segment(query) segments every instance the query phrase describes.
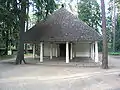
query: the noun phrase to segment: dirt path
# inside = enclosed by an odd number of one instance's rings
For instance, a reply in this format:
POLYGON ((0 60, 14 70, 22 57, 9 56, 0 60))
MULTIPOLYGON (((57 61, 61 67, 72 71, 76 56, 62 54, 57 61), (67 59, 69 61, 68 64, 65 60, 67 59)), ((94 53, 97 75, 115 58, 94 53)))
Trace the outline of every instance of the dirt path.
POLYGON ((111 66, 111 68, 107 70, 104 70, 97 67, 98 68, 91 68, 73 67, 63 67, 49 66, 31 65, 17 65, 9 64, 3 61, 0 64, 0 90, 120 90, 120 75, 119 77, 120 71, 120 65, 119 67, 120 61, 120 57, 118 56, 109 56, 109 63, 111 66))

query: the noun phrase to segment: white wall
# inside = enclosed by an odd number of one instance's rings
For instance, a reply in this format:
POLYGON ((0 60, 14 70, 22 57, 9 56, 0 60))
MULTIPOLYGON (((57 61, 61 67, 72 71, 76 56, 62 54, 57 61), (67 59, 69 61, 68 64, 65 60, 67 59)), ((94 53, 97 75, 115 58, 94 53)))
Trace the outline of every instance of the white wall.
POLYGON ((46 43, 44 43, 44 47, 43 51, 44 49, 44 54, 42 55, 46 56, 50 56, 50 49, 49 51, 50 47, 50 44, 46 43))
MULTIPOLYGON (((90 55, 90 43, 76 43, 74 47, 75 47, 76 55, 76 57, 89 57, 90 55)), ((50 43, 44 43, 44 56, 50 56, 50 43)), ((56 54, 56 44, 52 44, 52 50, 53 48, 52 53, 52 55, 55 56, 56 54)), ((59 46, 58 48, 58 57, 59 55, 59 46)))
POLYGON ((89 57, 90 55, 90 44, 88 43, 78 43, 76 44, 75 45, 76 57, 89 57))
POLYGON ((52 55, 55 56, 56 56, 56 44, 52 44, 52 55))
MULTIPOLYGON (((44 56, 50 56, 50 43, 44 43, 44 56)), ((55 56, 56 54, 56 44, 52 44, 52 55, 55 56)))

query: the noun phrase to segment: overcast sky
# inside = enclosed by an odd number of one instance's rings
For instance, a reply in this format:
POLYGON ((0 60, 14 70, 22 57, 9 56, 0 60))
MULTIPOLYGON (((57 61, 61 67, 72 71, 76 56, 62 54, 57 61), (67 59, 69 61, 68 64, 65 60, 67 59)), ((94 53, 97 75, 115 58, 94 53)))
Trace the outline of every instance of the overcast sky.
MULTIPOLYGON (((77 14, 77 8, 75 6, 77 6, 77 1, 79 1, 79 0, 56 0, 58 2, 62 4, 62 3, 65 3, 67 6, 66 7, 69 10, 70 9, 68 4, 70 3, 71 6, 72 6, 73 9, 75 9, 72 11, 73 13, 77 14), (70 3, 71 2, 71 3, 70 3), (75 12, 74 12, 75 11, 75 12)), ((108 12, 107 8, 108 9, 108 2, 109 2, 109 0, 104 0, 105 1, 105 8, 107 13, 108 12)), ((97 2, 99 3, 100 6, 101 6, 101 0, 97 0, 97 2)))
MULTIPOLYGON (((108 4, 109 0, 104 0, 105 4, 106 12, 108 8, 108 4)), ((101 0, 97 0, 97 1, 101 7, 101 0)))
MULTIPOLYGON (((66 8, 67 10, 69 10, 70 12, 74 14, 77 15, 77 7, 76 6, 77 6, 77 2, 78 0, 56 0, 56 3, 58 1, 59 3, 61 3, 61 4, 65 3, 67 5, 66 8), (69 6, 69 2, 71 7, 72 6, 73 11, 71 11, 69 6), (71 1, 72 1, 72 2, 71 1), (71 3, 70 2, 71 2, 71 3)), ((108 8, 108 2, 109 2, 109 0, 104 0, 105 1, 106 15, 108 11, 107 8, 108 8)), ((33 12, 33 9, 32 6, 30 6, 30 15, 33 14, 34 12, 33 12)), ((97 0, 98 4, 101 6, 101 0, 97 0)))
MULTIPOLYGON (((73 12, 75 14, 77 14, 77 10, 76 5, 77 7, 77 1, 80 1, 78 0, 56 0, 56 2, 58 2, 62 4, 64 3, 68 6, 65 7, 70 11, 69 5, 67 5, 71 2, 70 6, 71 5, 73 9, 72 13, 73 12)), ((108 13, 107 7, 108 9, 108 4, 109 0, 104 0, 105 2, 106 13, 107 11, 108 13)), ((31 5, 30 7, 30 12, 32 15, 33 11, 32 9, 33 9, 31 5)), ((100 4, 101 0, 97 0, 97 1, 101 7, 101 2, 100 4)))

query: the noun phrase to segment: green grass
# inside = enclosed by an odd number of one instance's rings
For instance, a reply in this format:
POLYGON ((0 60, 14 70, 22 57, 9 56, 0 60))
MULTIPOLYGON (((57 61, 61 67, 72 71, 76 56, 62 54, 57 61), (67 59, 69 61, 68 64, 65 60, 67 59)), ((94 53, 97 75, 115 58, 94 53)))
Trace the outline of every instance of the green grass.
POLYGON ((31 56, 33 54, 31 53, 26 53, 28 54, 24 54, 24 56, 31 56))
POLYGON ((109 55, 120 55, 120 52, 109 52, 109 55))
POLYGON ((15 56, 13 55, 2 55, 4 56, 0 56, 0 60, 9 59, 13 58, 15 56))
MULTIPOLYGON (((2 55, 4 56, 0 56, 0 60, 10 59, 14 57, 16 55, 2 55)), ((33 54, 30 53, 26 53, 28 54, 24 54, 24 56, 31 56, 33 54)))

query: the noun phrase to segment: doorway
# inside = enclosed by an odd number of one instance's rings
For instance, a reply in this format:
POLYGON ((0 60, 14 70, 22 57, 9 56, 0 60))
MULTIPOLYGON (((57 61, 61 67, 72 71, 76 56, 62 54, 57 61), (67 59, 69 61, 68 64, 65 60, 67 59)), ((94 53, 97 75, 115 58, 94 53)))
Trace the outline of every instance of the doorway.
POLYGON ((65 57, 66 55, 66 44, 59 44, 60 53, 60 57, 65 57))
MULTIPOLYGON (((66 57, 66 44, 59 44, 60 56, 61 57, 66 57)), ((70 49, 71 45, 69 43, 69 58, 70 56, 70 49)))

